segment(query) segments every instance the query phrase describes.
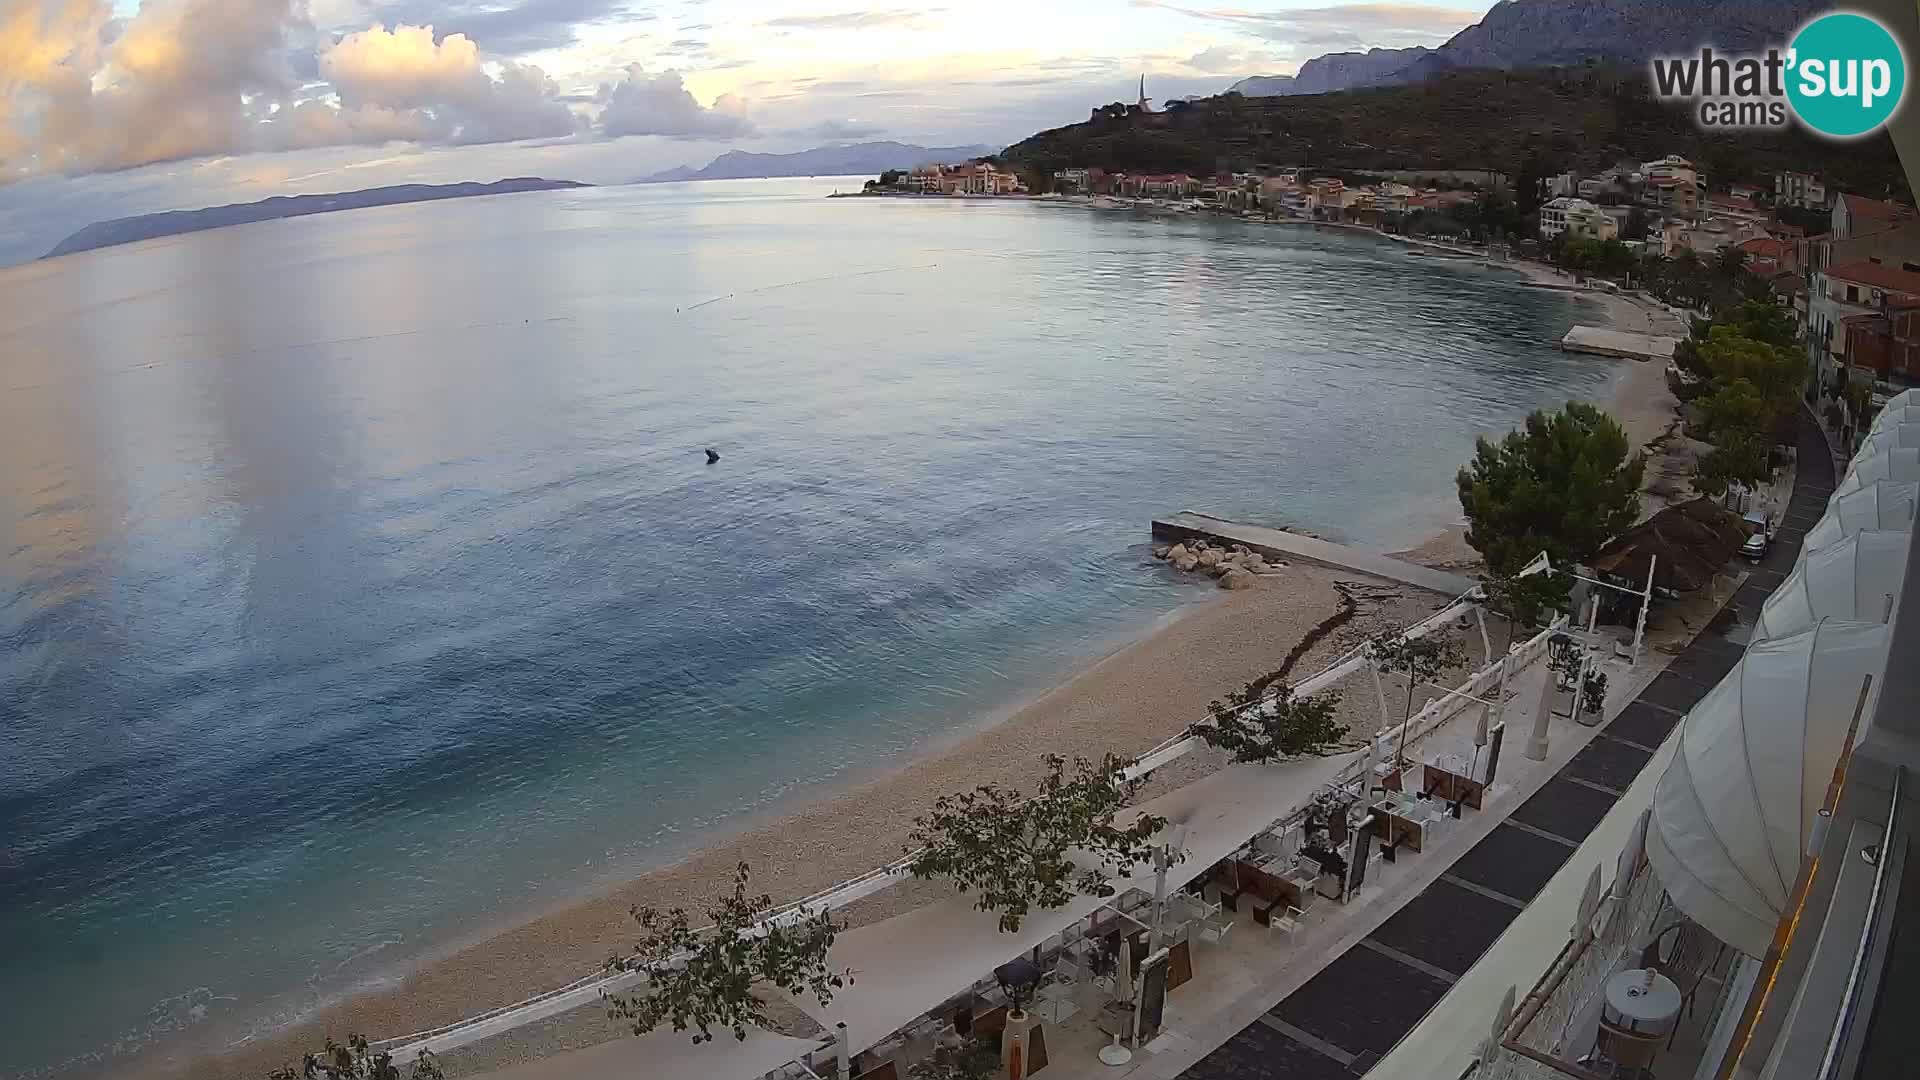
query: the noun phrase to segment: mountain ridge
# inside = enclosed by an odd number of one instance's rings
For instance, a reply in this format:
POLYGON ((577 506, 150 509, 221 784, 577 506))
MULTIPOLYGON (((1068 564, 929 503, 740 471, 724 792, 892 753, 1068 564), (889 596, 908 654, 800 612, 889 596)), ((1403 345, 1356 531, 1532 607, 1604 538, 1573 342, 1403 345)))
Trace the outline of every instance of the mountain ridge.
POLYGON ((1784 43, 1807 18, 1831 5, 1814 0, 1708 0, 1693 5, 1666 0, 1501 0, 1478 22, 1461 30, 1438 47, 1335 53, 1310 59, 1292 76, 1252 76, 1229 88, 1248 96, 1293 96, 1367 87, 1421 82, 1440 73, 1470 69, 1508 70, 1575 65, 1591 61, 1629 65, 1707 45, 1726 53, 1754 52, 1784 43))
POLYGON ((486 183, 470 182, 447 184, 401 184, 337 193, 274 196, 252 202, 158 212, 97 221, 73 232, 41 257, 48 258, 152 239, 263 221, 379 206, 531 191, 561 190, 591 186, 580 182, 532 177, 512 177, 486 183))
POLYGON ((702 167, 682 166, 639 177, 635 183, 659 183, 727 179, 744 179, 831 175, 873 175, 892 169, 909 169, 921 165, 985 156, 995 153, 998 148, 984 145, 928 147, 888 140, 846 144, 834 144, 783 154, 728 150, 702 167))

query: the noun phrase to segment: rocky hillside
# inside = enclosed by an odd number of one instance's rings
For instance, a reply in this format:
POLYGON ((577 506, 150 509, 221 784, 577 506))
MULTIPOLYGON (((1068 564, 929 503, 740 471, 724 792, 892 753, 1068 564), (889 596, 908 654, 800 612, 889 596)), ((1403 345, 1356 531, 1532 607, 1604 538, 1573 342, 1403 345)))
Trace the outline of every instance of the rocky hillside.
POLYGON ((1444 72, 1476 68, 1505 70, 1578 64, 1591 60, 1640 66, 1654 56, 1684 53, 1705 45, 1728 52, 1755 51, 1782 43, 1807 18, 1834 5, 1810 0, 1502 0, 1476 25, 1466 28, 1439 47, 1332 54, 1306 62, 1296 76, 1258 76, 1233 87, 1248 96, 1312 94, 1350 88, 1422 81, 1444 72), (1309 80, 1308 73, 1323 61, 1330 61, 1309 80))
POLYGON ((1106 116, 1032 136, 1006 149, 1004 158, 1038 180, 1063 167, 1088 166, 1124 171, 1212 173, 1221 167, 1297 166, 1324 173, 1439 169, 1490 170, 1515 175, 1529 157, 1543 174, 1570 168, 1597 170, 1623 159, 1642 161, 1676 152, 1700 163, 1715 186, 1740 180, 1770 186, 1773 172, 1789 168, 1818 172, 1843 189, 1876 196, 1903 193, 1907 186, 1890 138, 1883 134, 1847 146, 1845 152, 1796 129, 1776 134, 1708 134, 1697 127, 1689 111, 1652 100, 1645 68, 1585 67, 1441 73, 1419 86, 1390 86, 1310 96, 1254 97, 1226 94, 1152 116, 1106 116))
POLYGON ((1258 76, 1241 80, 1229 89, 1251 97, 1325 93, 1356 86, 1373 85, 1398 73, 1431 51, 1423 46, 1398 49, 1373 48, 1365 52, 1339 52, 1316 57, 1302 64, 1298 72, 1291 76, 1258 76))

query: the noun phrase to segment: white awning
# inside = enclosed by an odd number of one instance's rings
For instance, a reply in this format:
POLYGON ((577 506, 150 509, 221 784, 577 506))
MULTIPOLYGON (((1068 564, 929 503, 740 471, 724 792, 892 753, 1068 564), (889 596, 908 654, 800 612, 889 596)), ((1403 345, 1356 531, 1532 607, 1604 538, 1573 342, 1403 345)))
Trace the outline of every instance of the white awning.
MULTIPOLYGON (((960 894, 881 921, 840 933, 829 955, 830 967, 854 971, 852 984, 835 992, 827 1008, 806 994, 789 999, 826 1027, 847 1023, 852 1053, 867 1049, 1013 959, 1112 901, 1078 894, 1062 908, 1030 912, 1016 933, 1001 933, 996 913, 975 910, 973 894, 960 894)), ((1208 870, 1269 824, 1303 806, 1353 762, 1358 752, 1268 765, 1234 765, 1140 805, 1137 812, 1158 814, 1184 826, 1185 858, 1168 871, 1170 891, 1208 870)), ((1132 887, 1154 888, 1152 867, 1138 866, 1114 879, 1116 892, 1132 887)), ((1119 821, 1123 825, 1135 815, 1126 812, 1119 821)))
POLYGON ((1920 397, 1915 397, 1913 391, 1905 391, 1891 402, 1876 416, 1869 431, 1879 431, 1886 427, 1900 424, 1920 422, 1920 397))
POLYGON ((1765 601, 1753 631, 1752 642, 1789 636, 1811 629, 1823 618, 1874 623, 1887 621, 1893 597, 1899 594, 1905 577, 1911 531, 1866 530, 1817 551, 1804 552, 1792 571, 1765 601))
POLYGON ((1889 628, 1882 625, 1828 621, 1806 632, 1752 645, 1739 664, 1684 717, 1678 750, 1656 788, 1647 845, 1651 865, 1675 905, 1692 920, 1729 945, 1756 958, 1765 952, 1788 902, 1812 826, 1845 743, 1865 677, 1884 675, 1889 628))
POLYGON ((1824 515, 1806 534, 1803 541, 1803 555, 1823 549, 1863 530, 1911 531, 1914 519, 1916 503, 1920 501, 1920 482, 1879 481, 1831 499, 1824 515))
POLYGON ((1835 489, 1836 495, 1844 494, 1879 480, 1920 481, 1920 447, 1889 449, 1871 453, 1864 452, 1854 458, 1846 475, 1835 489))
POLYGON ((1920 447, 1920 422, 1891 423, 1875 429, 1866 437, 1855 456, 1856 460, 1888 449, 1920 447))

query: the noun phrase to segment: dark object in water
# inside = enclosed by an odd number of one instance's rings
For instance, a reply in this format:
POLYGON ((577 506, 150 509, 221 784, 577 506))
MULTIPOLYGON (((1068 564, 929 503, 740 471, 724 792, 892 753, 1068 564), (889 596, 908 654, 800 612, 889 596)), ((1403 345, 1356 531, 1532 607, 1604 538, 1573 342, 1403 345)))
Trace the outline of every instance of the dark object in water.
POLYGON ((710 447, 705 450, 707 463, 710 464, 716 463, 720 460, 720 456, 718 452, 710 447))

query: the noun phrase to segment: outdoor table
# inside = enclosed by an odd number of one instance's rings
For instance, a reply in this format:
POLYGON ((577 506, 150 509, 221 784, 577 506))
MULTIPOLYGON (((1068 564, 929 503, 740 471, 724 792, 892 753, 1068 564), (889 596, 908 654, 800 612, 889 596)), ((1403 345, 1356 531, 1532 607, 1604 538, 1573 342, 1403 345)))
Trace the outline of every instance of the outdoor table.
POLYGON ((1637 1034, 1664 1035, 1671 1029, 1681 1009, 1682 995, 1676 984, 1666 976, 1650 970, 1637 969, 1618 972, 1606 982, 1603 1021, 1619 1029, 1637 1034))
POLYGON ((1409 849, 1417 853, 1422 850, 1423 829, 1420 820, 1413 816, 1418 801, 1404 795, 1383 800, 1376 806, 1376 811, 1383 819, 1380 834, 1384 837, 1389 834, 1397 840, 1403 837, 1409 849))
POLYGON ((1468 774, 1470 767, 1465 759, 1449 755, 1441 759, 1441 763, 1424 765, 1422 789, 1434 797, 1479 809, 1482 805, 1484 785, 1474 780, 1468 774))

